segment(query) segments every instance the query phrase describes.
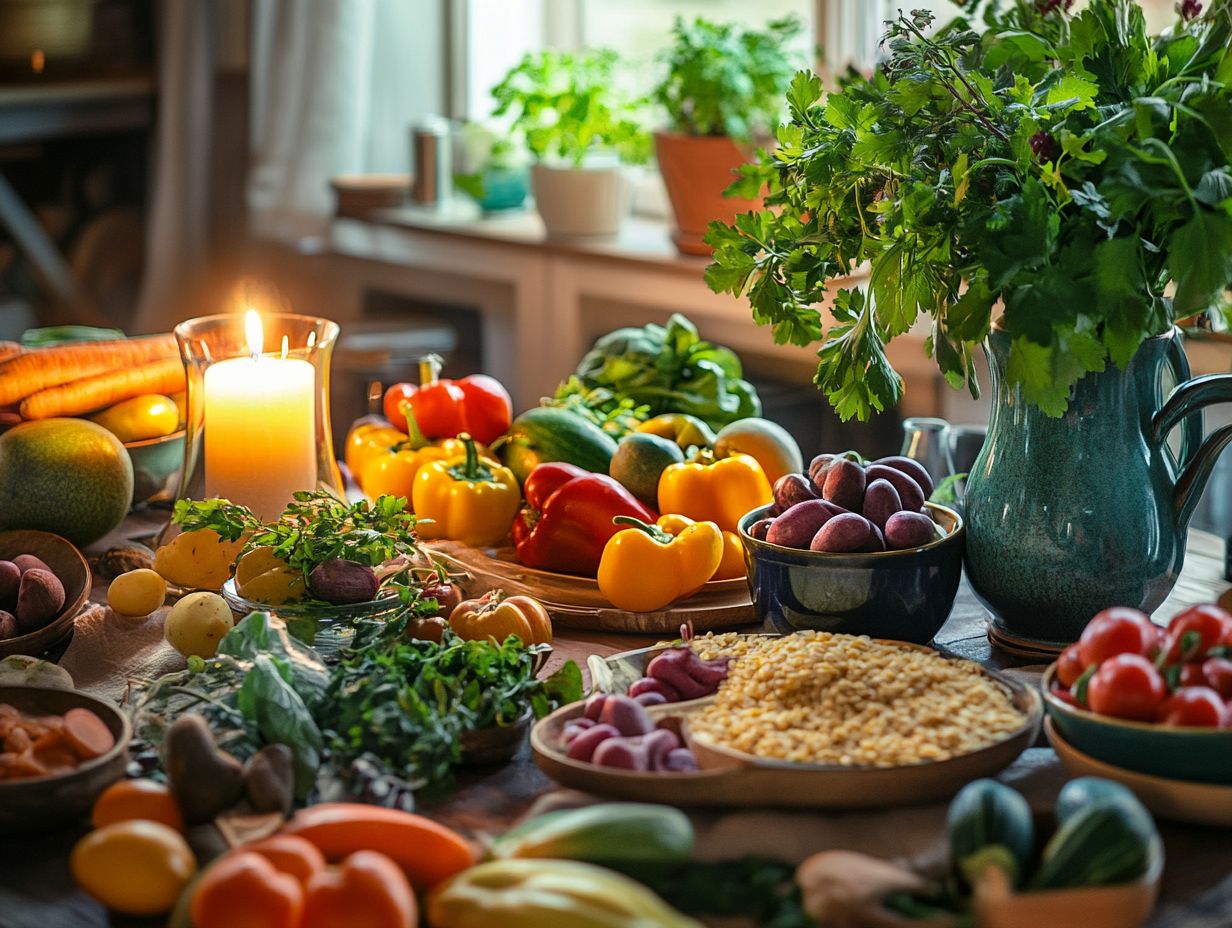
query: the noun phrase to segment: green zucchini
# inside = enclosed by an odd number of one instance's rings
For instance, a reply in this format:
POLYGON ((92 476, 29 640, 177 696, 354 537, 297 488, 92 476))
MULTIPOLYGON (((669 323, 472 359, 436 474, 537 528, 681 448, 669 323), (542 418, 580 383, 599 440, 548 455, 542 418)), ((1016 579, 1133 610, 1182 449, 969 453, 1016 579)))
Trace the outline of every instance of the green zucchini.
POLYGON ((986 866, 997 866, 1006 872, 1011 884, 1019 885, 1030 867, 1034 846, 1033 821, 1029 805, 1020 793, 994 780, 980 779, 968 784, 958 794, 949 807, 947 822, 953 868, 960 879, 972 886, 986 866))
POLYGON ((504 464, 510 468, 521 484, 538 463, 557 461, 570 463, 592 472, 608 474, 612 458, 618 448, 615 440, 600 428, 577 414, 566 409, 549 407, 536 407, 521 414, 514 420, 508 433, 492 446, 504 464))
POLYGON ((1128 809, 1133 809, 1145 815, 1149 815, 1131 790, 1119 783, 1098 777, 1080 777, 1065 784, 1058 797, 1056 808, 1056 817, 1058 824, 1063 824, 1081 809, 1094 804, 1105 803, 1121 804, 1128 809))
POLYGON ((1073 887, 1113 885, 1135 881, 1147 871, 1159 840, 1153 821, 1143 810, 1128 807, 1120 800, 1103 800, 1081 807, 1071 813, 1045 847, 1040 867, 1029 887, 1037 890, 1073 887))
POLYGON ((542 858, 567 859, 591 862, 634 861, 643 862, 681 861, 687 859, 693 848, 694 834, 690 821, 682 812, 672 807, 641 803, 602 803, 581 808, 545 813, 519 825, 492 841, 490 851, 493 857, 542 858))

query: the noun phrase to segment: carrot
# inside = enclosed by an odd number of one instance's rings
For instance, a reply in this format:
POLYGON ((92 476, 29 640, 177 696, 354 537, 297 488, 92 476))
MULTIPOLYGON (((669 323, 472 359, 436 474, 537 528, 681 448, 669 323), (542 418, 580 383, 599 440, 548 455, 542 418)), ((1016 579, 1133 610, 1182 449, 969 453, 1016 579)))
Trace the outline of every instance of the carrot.
POLYGON ((88 709, 78 707, 66 711, 64 718, 64 737, 72 749, 83 761, 101 756, 115 746, 115 737, 103 721, 93 712, 88 709))
POLYGON ((18 355, 23 353, 24 349, 19 343, 11 341, 0 341, 0 362, 5 361, 18 355))
POLYGON ((126 399, 145 394, 160 394, 167 395, 185 390, 185 377, 183 365, 177 358, 154 361, 134 367, 124 367, 39 391, 21 401, 20 412, 24 419, 43 419, 58 416, 78 416, 109 406, 126 399))
POLYGON ((0 406, 17 402, 39 391, 119 368, 126 368, 179 355, 174 335, 164 334, 139 338, 72 344, 25 352, 0 362, 0 406))
POLYGON ((426 890, 473 865, 475 861, 474 850, 460 834, 423 816, 364 804, 338 802, 312 805, 294 814, 281 833, 301 836, 316 846, 330 862, 337 862, 358 850, 375 850, 389 857, 402 868, 416 890, 426 890))

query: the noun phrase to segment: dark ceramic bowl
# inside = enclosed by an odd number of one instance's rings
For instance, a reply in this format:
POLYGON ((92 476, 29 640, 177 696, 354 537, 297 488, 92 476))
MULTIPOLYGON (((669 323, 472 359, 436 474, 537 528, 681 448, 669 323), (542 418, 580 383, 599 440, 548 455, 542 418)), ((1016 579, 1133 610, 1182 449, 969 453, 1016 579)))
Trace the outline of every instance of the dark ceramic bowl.
POLYGON ((17 686, 0 688, 0 703, 7 703, 28 714, 62 714, 73 708, 83 707, 91 710, 104 722, 117 741, 103 756, 84 762, 74 771, 48 776, 0 781, 0 834, 19 831, 43 831, 70 824, 88 816, 98 795, 110 785, 123 777, 127 764, 131 727, 126 715, 111 703, 76 691, 17 686))
POLYGON ((962 517, 953 509, 931 502, 925 506, 946 535, 921 547, 898 551, 851 554, 833 554, 788 548, 750 537, 748 527, 768 514, 769 506, 748 512, 740 523, 751 596, 759 617, 783 633, 809 629, 925 644, 931 641, 950 615, 961 575, 965 532, 962 517))
POLYGON ((1232 786, 1232 730, 1215 728, 1177 727, 1131 721, 1100 715, 1068 704, 1053 693, 1052 686, 1056 667, 1055 663, 1046 670, 1041 682, 1046 711, 1062 738, 1080 752, 1099 761, 1131 771, 1176 780, 1232 786))
POLYGON ((125 443, 134 469, 134 483, 133 506, 138 507, 159 495, 170 486, 178 475, 183 463, 185 431, 182 429, 169 435, 146 440, 125 443))

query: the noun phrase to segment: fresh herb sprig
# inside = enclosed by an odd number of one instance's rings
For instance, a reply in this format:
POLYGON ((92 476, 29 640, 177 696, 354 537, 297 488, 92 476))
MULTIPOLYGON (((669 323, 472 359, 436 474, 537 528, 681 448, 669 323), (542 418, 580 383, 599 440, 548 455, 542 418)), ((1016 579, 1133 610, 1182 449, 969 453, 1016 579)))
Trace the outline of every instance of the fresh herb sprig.
POLYGON ((732 189, 745 196, 771 185, 766 210, 711 225, 707 240, 716 250, 705 277, 712 290, 748 296, 755 321, 771 327, 777 343, 821 344, 815 380, 842 418, 865 418, 898 402, 903 385, 885 356, 884 344, 931 316, 927 349, 950 384, 978 394, 974 356, 996 318, 1012 339, 1006 377, 1032 403, 1053 416, 1065 412, 1072 384, 1110 362, 1124 367, 1142 342, 1185 317, 1208 310, 1232 279, 1232 0, 1214 0, 1200 17, 1188 3, 1171 31, 1149 36, 1141 8, 1128 0, 1093 0, 1076 16, 1056 0, 969 1, 965 16, 934 32, 932 13, 917 10, 891 21, 884 42, 888 57, 871 78, 850 72, 830 94, 810 71, 797 73, 786 96, 791 120, 778 130, 779 149, 748 169, 732 189), (834 324, 825 327, 819 309, 829 299, 828 283, 869 263, 868 292, 841 289, 833 302, 834 324), (981 9, 984 30, 971 26, 981 9))
POLYGON ((248 537, 243 552, 266 546, 273 548, 275 556, 286 560, 291 568, 303 571, 305 578, 319 563, 336 558, 352 560, 374 568, 400 555, 418 552, 414 513, 409 511, 405 497, 382 496, 370 503, 364 500, 349 504, 326 492, 301 491, 294 494, 294 499, 276 522, 264 523, 248 509, 223 499, 179 500, 174 506, 173 521, 187 530, 212 529, 228 542, 248 537))

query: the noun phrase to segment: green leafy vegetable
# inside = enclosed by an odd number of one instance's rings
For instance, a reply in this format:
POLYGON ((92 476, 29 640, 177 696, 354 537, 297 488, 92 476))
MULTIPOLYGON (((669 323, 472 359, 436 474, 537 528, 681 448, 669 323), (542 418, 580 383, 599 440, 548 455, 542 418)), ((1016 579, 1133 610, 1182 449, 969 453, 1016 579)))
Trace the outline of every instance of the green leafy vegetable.
POLYGON ((630 398, 603 387, 587 388, 576 375, 572 375, 561 384, 552 398, 544 401, 544 405, 566 409, 590 421, 617 440, 636 430, 640 424, 650 418, 650 407, 646 404, 638 405, 630 398))
POLYGON ((51 347, 64 344, 122 339, 126 337, 122 330, 114 328, 77 325, 61 325, 55 326, 29 329, 21 334, 20 343, 23 347, 37 349, 51 347))
POLYGON ((843 418, 864 418, 897 402, 902 384, 887 362, 883 345, 929 316, 928 350, 951 385, 978 393, 973 356, 996 320, 1014 338, 1007 375, 1029 401, 1054 416, 1065 412, 1073 383, 1110 362, 1124 366, 1144 339, 1165 331, 1175 320, 1209 310, 1232 280, 1232 0, 1214 0, 1200 17, 1188 12, 1162 36, 1148 35, 1142 10, 1128 0, 1093 0, 1071 17, 1067 3, 968 1, 963 16, 934 32, 931 12, 917 10, 889 22, 884 44, 888 57, 873 77, 849 73, 830 94, 807 70, 796 74, 786 95, 791 120, 778 131, 779 149, 747 168, 733 190, 771 188, 766 210, 711 224, 707 238, 715 253, 705 277, 712 290, 748 296, 755 322, 772 327, 776 342, 805 345, 821 341, 816 381, 843 418), (832 325, 824 326, 820 307, 829 301, 828 283, 868 263, 868 297, 839 292, 832 325), (983 31, 971 26, 982 11, 983 31))
POLYGON ((526 54, 491 91, 497 105, 492 116, 512 118, 512 130, 522 135, 531 154, 538 159, 559 158, 578 167, 592 151, 616 152, 626 163, 643 163, 650 155, 650 138, 635 120, 635 104, 623 98, 615 88, 616 53, 606 48, 571 52, 548 50, 526 54))
MULTIPOLYGON (((740 360, 732 350, 703 341, 691 321, 679 314, 672 315, 666 327, 654 323, 641 328, 621 328, 601 337, 582 359, 574 375, 583 388, 590 390, 604 389, 645 409, 647 417, 669 412, 687 413, 698 417, 717 429, 737 419, 761 415, 761 403, 754 386, 743 379, 740 360)), ((579 389, 570 379, 558 391, 557 398, 566 398, 579 389)))
POLYGON ((304 700, 294 687, 289 667, 262 653, 256 657, 251 668, 244 678, 236 698, 237 706, 246 718, 254 722, 265 743, 280 743, 289 747, 293 755, 297 795, 306 795, 315 781, 322 747, 321 734, 304 700))
POLYGON ((672 29, 673 43, 660 57, 667 71, 652 93, 653 99, 666 109, 671 131, 698 136, 729 136, 746 144, 757 136, 769 136, 779 122, 783 108, 783 95, 799 60, 787 49, 804 28, 799 18, 788 17, 767 23, 764 31, 740 28, 737 24, 719 24, 696 17, 691 23, 677 16, 672 29))

